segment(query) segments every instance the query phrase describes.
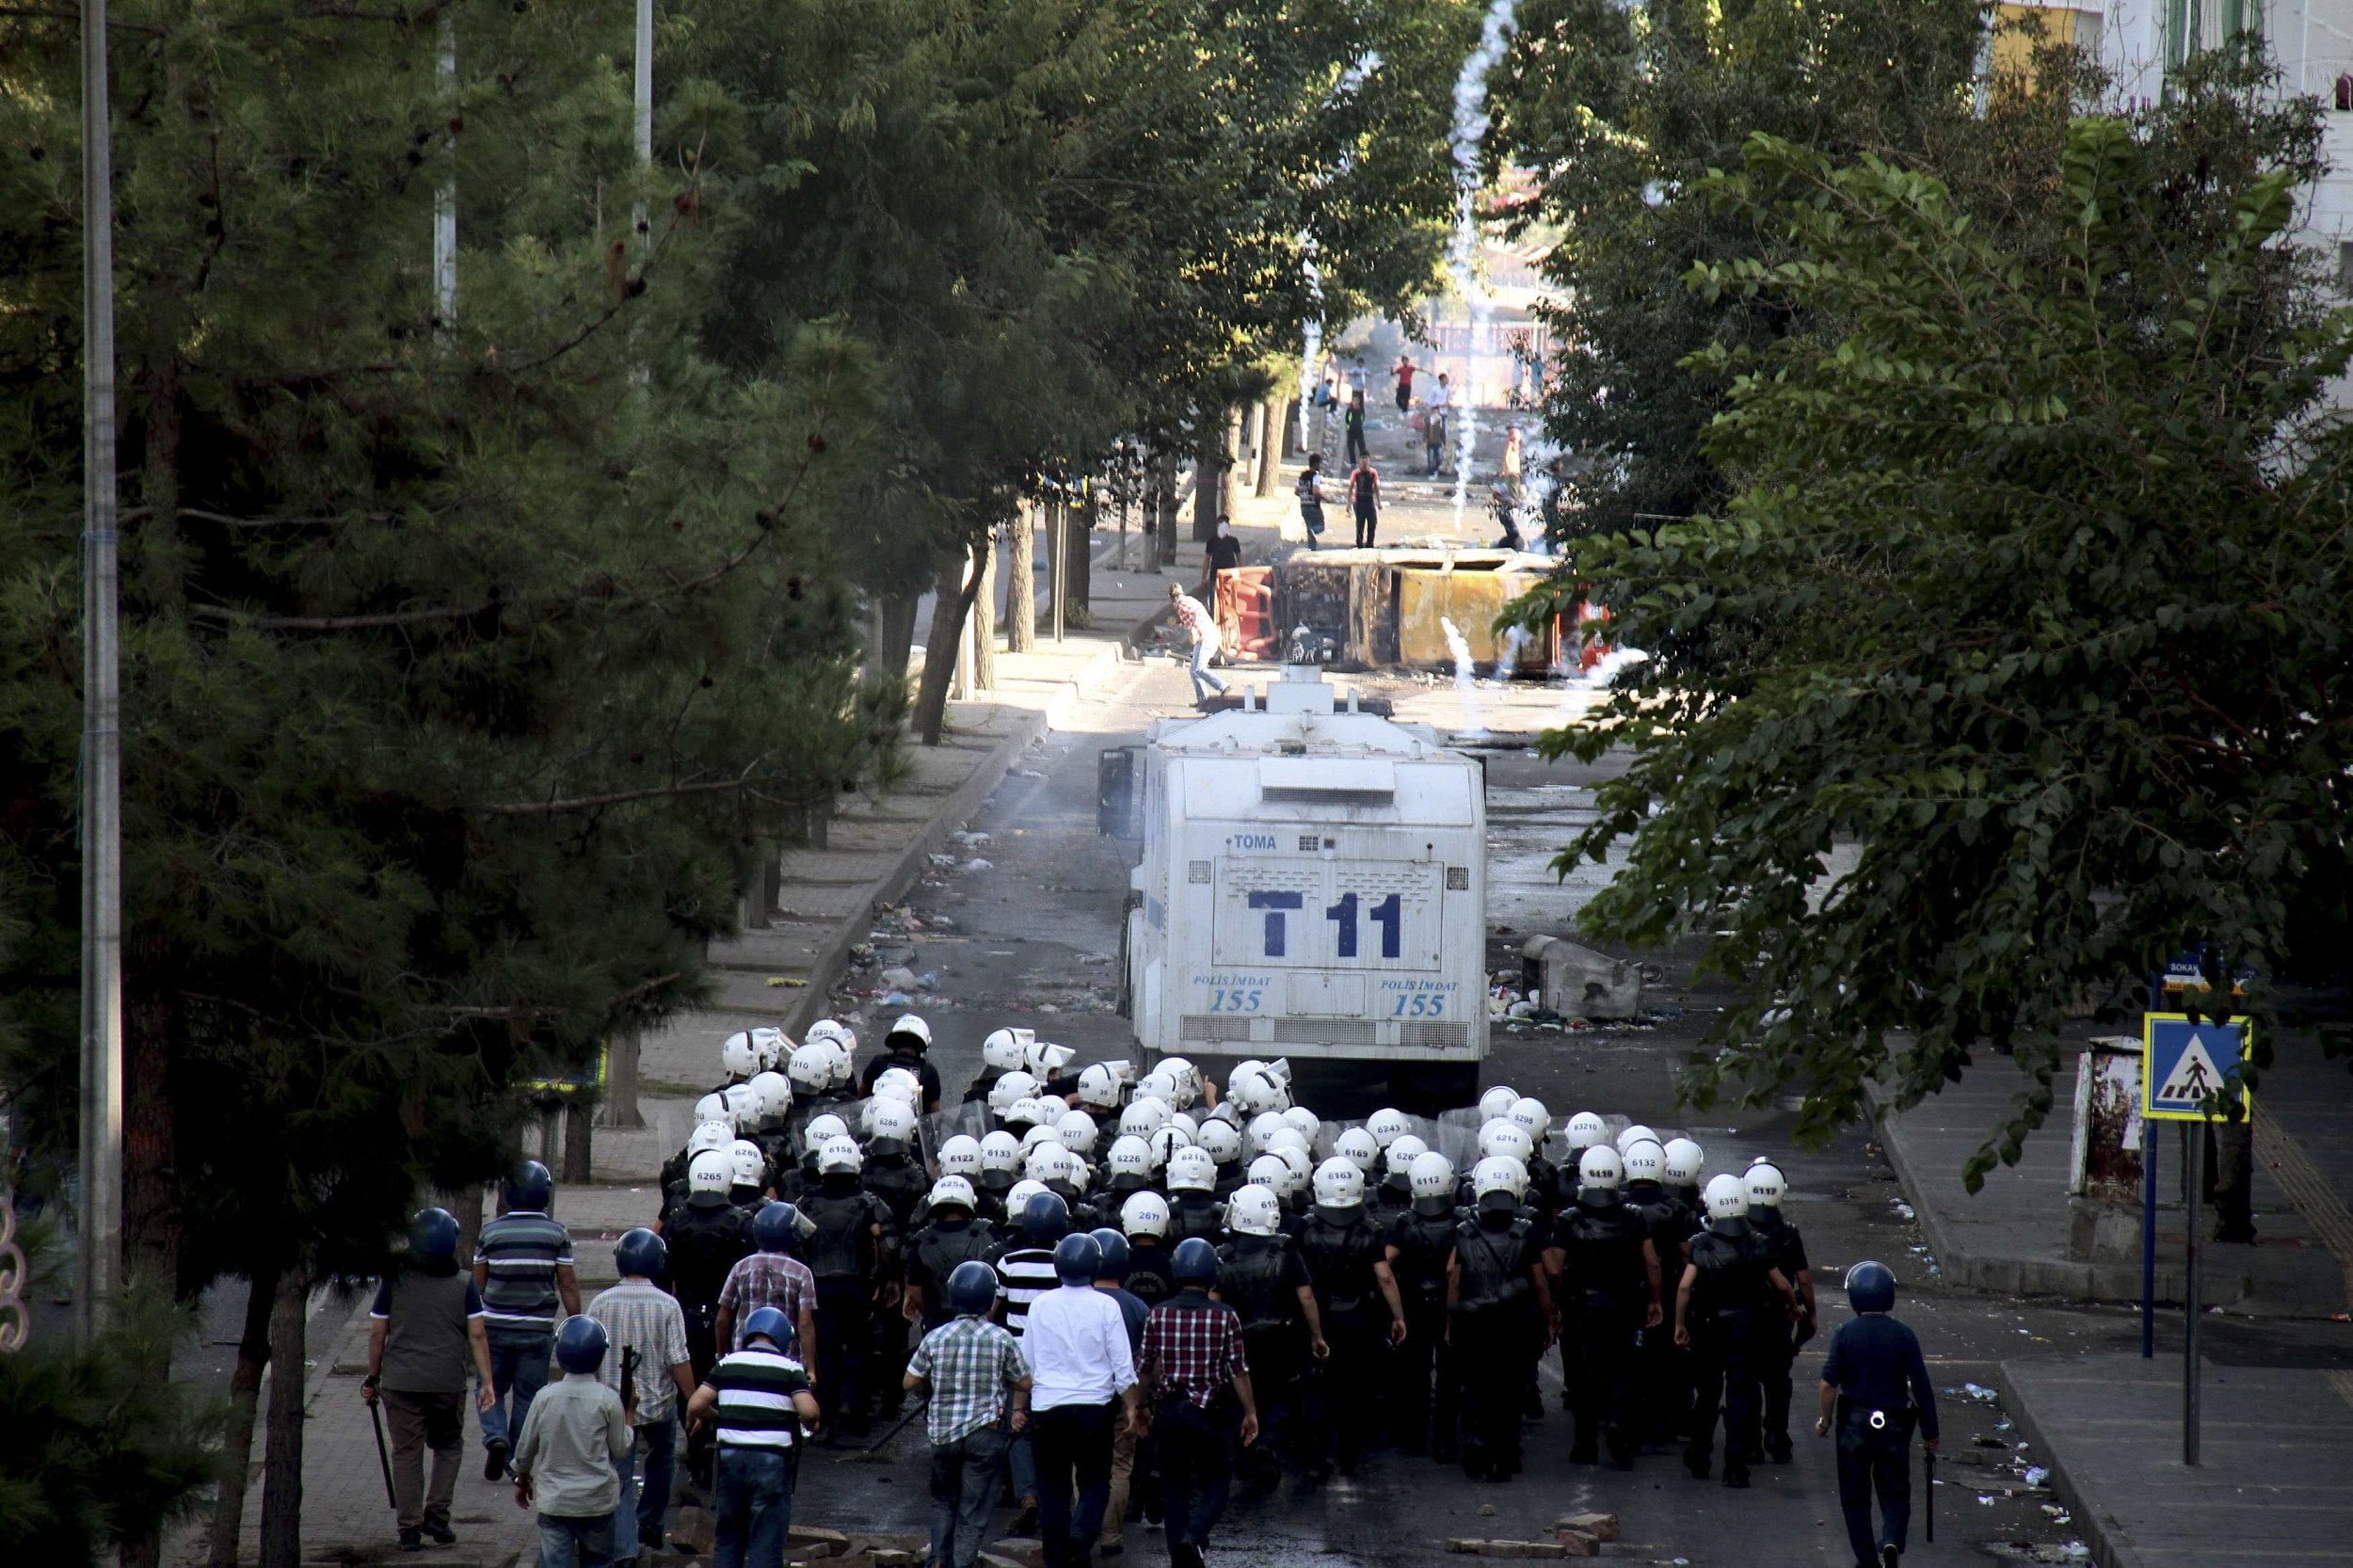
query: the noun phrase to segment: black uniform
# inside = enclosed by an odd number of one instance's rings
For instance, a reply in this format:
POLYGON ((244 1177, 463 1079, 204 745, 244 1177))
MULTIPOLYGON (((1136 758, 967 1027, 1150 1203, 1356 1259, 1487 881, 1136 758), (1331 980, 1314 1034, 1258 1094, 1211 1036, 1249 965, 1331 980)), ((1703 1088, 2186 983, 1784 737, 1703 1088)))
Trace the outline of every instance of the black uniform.
POLYGON ((1878 1568, 1880 1543, 1903 1550, 1908 1530, 1910 1496, 1909 1442, 1915 1424, 1924 1437, 1933 1441, 1939 1434, 1933 1390, 1916 1336, 1909 1327, 1885 1313, 1871 1312, 1852 1318, 1833 1336, 1821 1380, 1839 1390, 1834 1408, 1839 1495, 1849 1536, 1859 1568, 1878 1568), (1875 1542, 1871 1525, 1871 1494, 1877 1490, 1884 1527, 1875 1542))
POLYGON ((1453 1250, 1459 1215, 1443 1197, 1394 1219, 1387 1236, 1391 1265, 1406 1313, 1407 1336, 1395 1353, 1397 1432, 1405 1453, 1431 1451, 1443 1463, 1456 1457, 1459 1407, 1447 1337, 1447 1266, 1453 1250))
POLYGON ((1330 1357, 1305 1380, 1305 1458, 1311 1477, 1325 1472, 1336 1450, 1340 1474, 1353 1478, 1369 1432, 1380 1418, 1388 1328, 1392 1320, 1374 1271, 1385 1258, 1385 1238, 1362 1204, 1341 1208, 1316 1206, 1302 1228, 1297 1243, 1312 1281, 1330 1357))
POLYGON ((1131 1238, 1128 1272, 1123 1282, 1126 1288, 1149 1307, 1159 1305, 1176 1296, 1177 1290, 1171 1272, 1169 1250, 1156 1238, 1131 1238))
POLYGON ((1465 1473, 1475 1480, 1505 1480, 1521 1470, 1521 1416, 1535 1362, 1543 1350, 1546 1330, 1534 1276, 1541 1268, 1541 1241, 1534 1220, 1516 1210, 1482 1207, 1456 1225, 1454 1250, 1459 1287, 1449 1327, 1464 1400, 1462 1459, 1465 1473))
POLYGON ((1289 1238, 1239 1235, 1219 1249, 1220 1272, 1217 1296, 1234 1307, 1241 1320, 1245 1356, 1261 1421, 1261 1440, 1241 1452, 1238 1465, 1245 1486, 1269 1491, 1277 1483, 1284 1442, 1293 1439, 1299 1380, 1311 1361, 1309 1335, 1297 1293, 1300 1287, 1313 1284, 1307 1268, 1289 1238))
POLYGON ((1578 1202, 1563 1211, 1555 1224, 1554 1243, 1562 1256, 1557 1305, 1562 1319, 1561 1350, 1567 1403, 1575 1420, 1571 1462, 1590 1464, 1598 1459, 1597 1441, 1606 1432, 1612 1460, 1622 1468, 1629 1467, 1640 1444, 1627 1400, 1640 1333, 1652 1298, 1643 1223, 1639 1212, 1610 1196, 1603 1203, 1578 1202))
POLYGON ((1399 1217, 1411 1211, 1411 1183, 1405 1176, 1386 1176, 1373 1189, 1369 1201, 1375 1222, 1386 1232, 1399 1217))
POLYGON ((857 1088, 861 1096, 872 1096, 875 1083, 884 1072, 896 1068, 903 1068, 916 1074, 920 1082, 921 1111, 928 1112, 936 1112, 942 1100, 942 1083, 936 1067, 932 1064, 925 1053, 918 1050, 896 1049, 870 1061, 860 1076, 857 1088))
POLYGON ((954 1313, 948 1307, 946 1285, 955 1267, 966 1261, 991 1262, 1001 1246, 993 1225, 950 1209, 947 1216, 919 1229, 908 1240, 904 1250, 904 1284, 921 1292, 922 1327, 926 1333, 952 1320, 954 1313))
POLYGON ((964 1103, 985 1103, 997 1083, 1008 1069, 984 1068, 968 1088, 963 1097, 964 1103))
POLYGON ((1684 1245, 1698 1229, 1689 1210, 1656 1181, 1629 1182, 1625 1202, 1640 1215, 1660 1262, 1664 1319, 1659 1326, 1641 1330, 1631 1399, 1643 1440, 1662 1444, 1687 1438, 1692 1400, 1689 1357, 1673 1341, 1673 1295, 1685 1263, 1684 1245))
MULTIPOLYGON (((1801 1315, 1789 1333, 1768 1336, 1760 1346, 1760 1370, 1762 1385, 1762 1446, 1764 1456, 1774 1464, 1790 1462, 1789 1415, 1792 1393, 1791 1369, 1796 1352, 1815 1336, 1814 1320, 1801 1315)), ((1800 1228, 1785 1220, 1777 1206, 1752 1206, 1748 1221, 1771 1262, 1796 1291, 1801 1273, 1809 1268, 1800 1228)), ((1798 1304, 1802 1315, 1804 1299, 1801 1293, 1798 1304)))
POLYGON ((1695 1476, 1705 1476, 1720 1408, 1725 1426, 1725 1483, 1746 1485, 1749 1466, 1758 1456, 1761 1363, 1774 1340, 1785 1340, 1785 1320, 1769 1280, 1772 1265, 1764 1246, 1742 1221, 1732 1221, 1723 1231, 1712 1228, 1692 1239, 1690 1263, 1696 1271, 1689 1316, 1695 1395, 1691 1436, 1686 1449, 1686 1464, 1695 1476))
POLYGON ((1171 1224, 1166 1242, 1172 1251, 1185 1240, 1198 1238, 1217 1242, 1225 1236, 1224 1206, 1210 1193, 1188 1191, 1174 1194, 1171 1204, 1171 1224))
POLYGON ((750 1227, 742 1211, 712 1193, 701 1204, 689 1200, 666 1216, 664 1226, 672 1292, 681 1305, 690 1358, 696 1382, 706 1376, 716 1357, 714 1327, 717 1300, 732 1265, 757 1249, 750 1227))
POLYGON ((975 1186, 977 1203, 976 1218, 1000 1225, 1018 1218, 1008 1214, 1005 1200, 1017 1180, 1012 1172, 1003 1170, 984 1170, 975 1186))
POLYGON ((888 1249, 896 1240, 895 1222, 887 1203, 861 1189, 856 1174, 835 1173, 821 1176, 815 1190, 806 1194, 797 1207, 816 1229, 806 1238, 801 1255, 817 1284, 818 1386, 828 1424, 854 1436, 866 1430, 869 1391, 868 1367, 875 1297, 890 1263, 888 1249))

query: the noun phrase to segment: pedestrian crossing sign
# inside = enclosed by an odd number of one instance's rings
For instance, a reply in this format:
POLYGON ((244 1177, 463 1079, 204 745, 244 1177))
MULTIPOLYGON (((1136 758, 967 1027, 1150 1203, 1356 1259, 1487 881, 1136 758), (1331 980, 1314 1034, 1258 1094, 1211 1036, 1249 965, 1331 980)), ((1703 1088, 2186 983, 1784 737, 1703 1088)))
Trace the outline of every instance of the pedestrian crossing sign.
POLYGON ((2151 1119, 2201 1121, 2224 1108, 2216 1101, 2225 1096, 2251 1108, 2251 1095, 2243 1084, 2242 1072, 2250 1044, 2249 1024, 2243 1018, 2225 1023, 2194 1020, 2183 1014, 2151 1013, 2145 1016, 2142 1075, 2143 1116, 2151 1119))

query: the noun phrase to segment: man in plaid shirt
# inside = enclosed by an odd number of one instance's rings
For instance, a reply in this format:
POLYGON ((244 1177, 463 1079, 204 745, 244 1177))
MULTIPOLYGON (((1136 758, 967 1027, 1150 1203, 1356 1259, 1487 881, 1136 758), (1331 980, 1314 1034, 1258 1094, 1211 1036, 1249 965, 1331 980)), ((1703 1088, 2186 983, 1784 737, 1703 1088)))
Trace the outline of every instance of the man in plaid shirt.
POLYGON ((927 1432, 932 1444, 930 1568, 972 1568, 982 1548, 999 1476, 1014 1434, 1027 1427, 1031 1376, 1018 1344, 1007 1330, 987 1320, 999 1289, 996 1273, 986 1263, 969 1259, 952 1270, 946 1288, 947 1304, 957 1317, 926 1335, 912 1355, 903 1384, 909 1393, 930 1387, 927 1432))
POLYGON ((1178 1245, 1170 1262, 1178 1295, 1152 1310, 1144 1329, 1139 1372, 1152 1404, 1162 1480, 1164 1524, 1172 1568, 1203 1568, 1205 1544, 1227 1500, 1235 1439, 1245 1447, 1257 1441, 1258 1423, 1238 1313, 1208 1294, 1218 1281, 1219 1260, 1208 1240, 1192 1237, 1178 1245))
POLYGON ((615 1463, 620 1484, 613 1537, 616 1553, 662 1550, 664 1520, 674 1486, 676 1412, 695 1392, 682 1311, 676 1299, 652 1282, 666 1265, 666 1244, 650 1230, 640 1227, 626 1232, 615 1245, 615 1259, 621 1280, 593 1299, 587 1313, 606 1328, 610 1349, 598 1375, 617 1393, 621 1393, 625 1367, 632 1369, 634 1439, 629 1455, 615 1463), (645 1452, 645 1483, 641 1498, 634 1484, 640 1443, 645 1452))
POLYGON ((770 1201, 755 1218, 752 1226, 759 1250, 737 1261, 731 1268, 717 1298, 713 1335, 722 1353, 742 1348, 742 1325, 761 1306, 776 1306, 795 1328, 801 1366, 813 1384, 817 1379, 815 1319, 816 1283, 812 1272, 792 1254, 799 1240, 800 1216, 792 1205, 770 1201))

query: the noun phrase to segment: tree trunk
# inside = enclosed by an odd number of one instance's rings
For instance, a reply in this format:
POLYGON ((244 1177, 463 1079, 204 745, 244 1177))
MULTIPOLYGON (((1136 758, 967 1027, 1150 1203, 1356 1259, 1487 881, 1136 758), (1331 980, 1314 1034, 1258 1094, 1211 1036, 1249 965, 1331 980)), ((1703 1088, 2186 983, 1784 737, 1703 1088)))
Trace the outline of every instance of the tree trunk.
POLYGON ((616 1024, 608 1032, 606 1086, 600 1105, 600 1119, 605 1127, 630 1129, 642 1128, 645 1125, 639 1102, 642 1030, 635 1024, 616 1024))
POLYGON ((996 688, 996 626, 998 557, 993 532, 978 541, 974 548, 980 552, 977 587, 970 611, 972 661, 971 680, 975 690, 990 690, 996 688))
POLYGON ((1255 493, 1261 500, 1276 494, 1280 479, 1280 460, 1284 443, 1282 437, 1288 419, 1288 401, 1278 393, 1268 398, 1261 406, 1261 430, 1255 493))
POLYGON ((919 740, 925 745, 938 745, 944 726, 945 710, 965 623, 979 588, 978 573, 968 572, 968 551, 944 560, 937 573, 935 608, 927 642, 926 663, 917 697, 913 721, 919 740))
POLYGON ((1145 569, 1156 574, 1172 562, 1179 508, 1176 493, 1176 461, 1174 453, 1162 453, 1154 459, 1154 489, 1145 513, 1151 525, 1145 569))
POLYGON ((1226 443, 1230 440, 1230 424, 1222 412, 1211 422, 1196 455, 1193 537, 1195 543, 1206 543, 1213 535, 1226 486, 1226 475, 1231 466, 1231 453, 1226 443))
POLYGON ((883 680, 904 680, 906 677, 920 595, 896 592, 874 597, 873 639, 866 655, 869 682, 883 680))
POLYGON ((1228 409, 1225 441, 1222 449, 1217 503, 1217 518, 1230 520, 1239 502, 1243 471, 1238 456, 1243 440, 1244 409, 1238 403, 1228 409))
POLYGON ((177 1293, 180 1214, 175 1170, 175 1135, 171 1092, 171 1037, 178 1024, 173 1006, 151 993, 134 993, 126 1009, 124 1035, 123 1218, 128 1263, 135 1272, 177 1293))
POLYGON ((470 1184, 464 1188, 449 1193, 445 1205, 459 1223, 459 1256, 472 1257, 484 1222, 485 1189, 477 1184, 470 1184))
POLYGON ((581 1185, 592 1181, 593 1133, 592 1127, 594 1107, 586 1098, 576 1096, 566 1102, 562 1167, 559 1179, 568 1184, 581 1185))
POLYGON ((274 1270, 258 1271, 249 1283, 241 1338, 229 1389, 230 1404, 221 1457, 221 1475, 208 1537, 207 1568, 236 1568, 246 1497, 250 1477, 252 1446, 262 1375, 270 1359, 270 1330, 277 1273, 274 1270))
POLYGON ((1092 538, 1099 504, 1099 489, 1090 486, 1082 503, 1065 508, 1064 515, 1064 599, 1065 616, 1073 608, 1086 612, 1091 606, 1091 567, 1092 538))
POLYGON ((266 1450, 259 1568, 297 1568, 301 1560, 301 1527, 308 1272, 297 1264, 281 1272, 273 1293, 268 1333, 272 1367, 267 1413, 266 1450))
POLYGON ((1034 647, 1037 616, 1034 580, 1034 517, 1029 503, 1019 503, 1010 527, 1009 547, 1004 564, 1006 579, 1006 651, 1016 653, 1028 652, 1034 647))

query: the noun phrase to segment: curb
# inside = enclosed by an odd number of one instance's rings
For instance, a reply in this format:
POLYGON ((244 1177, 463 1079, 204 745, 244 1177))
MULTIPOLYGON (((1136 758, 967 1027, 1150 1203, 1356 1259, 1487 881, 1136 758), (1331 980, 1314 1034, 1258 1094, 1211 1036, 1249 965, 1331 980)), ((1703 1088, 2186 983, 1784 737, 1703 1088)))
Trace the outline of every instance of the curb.
POLYGON ((2111 1533, 2112 1521, 2099 1515, 2089 1505, 2088 1496, 2072 1473, 2062 1449, 2049 1440, 2020 1396, 2008 1361, 1996 1361, 1993 1381, 2002 1397, 2003 1406, 2020 1436, 2044 1458, 2050 1471, 2049 1482, 2054 1496, 2071 1513, 2076 1526, 2082 1529, 2095 1568, 2142 1568, 2142 1556, 2111 1533))

